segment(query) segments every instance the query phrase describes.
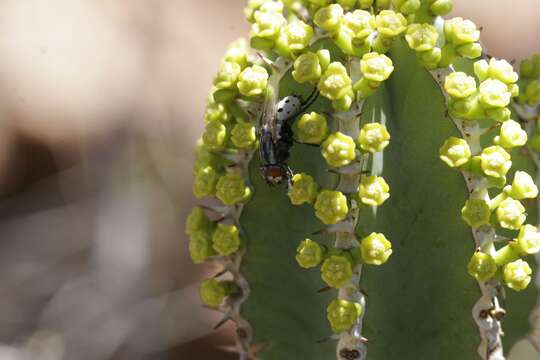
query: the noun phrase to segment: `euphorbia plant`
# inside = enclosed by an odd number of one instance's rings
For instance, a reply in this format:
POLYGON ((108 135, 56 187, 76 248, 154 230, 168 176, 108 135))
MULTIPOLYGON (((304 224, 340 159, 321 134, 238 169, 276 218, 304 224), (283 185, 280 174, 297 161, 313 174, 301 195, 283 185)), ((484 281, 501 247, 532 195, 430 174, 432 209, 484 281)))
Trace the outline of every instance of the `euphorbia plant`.
POLYGON ((526 257, 540 251, 540 234, 527 218, 526 201, 536 197, 539 189, 525 169, 531 165, 518 151, 527 141, 527 134, 510 108, 512 99, 528 102, 533 95, 519 97, 518 75, 507 61, 489 57, 482 51, 479 28, 470 20, 446 17, 452 8, 451 0, 314 0, 292 1, 251 0, 244 11, 251 26, 250 41, 238 40, 228 49, 214 81, 205 116, 206 130, 197 145, 193 191, 197 197, 216 197, 213 204, 195 208, 186 222, 194 262, 211 262, 216 268, 217 277, 203 281, 200 295, 206 305, 224 313, 224 320, 236 322, 239 358, 284 359, 366 359, 386 359, 504 359, 502 320, 509 311, 507 337, 510 341, 527 332, 525 307, 507 307, 505 287, 518 292, 528 287, 532 271, 526 257), (294 141, 286 145, 291 158, 284 157, 275 169, 283 180, 270 183, 259 171, 269 162, 268 149, 277 149, 282 127, 291 125, 294 141), (294 106, 277 107, 279 99, 306 99, 315 91, 319 98, 305 111, 287 118, 275 115, 294 106), (273 144, 260 138, 265 124, 274 124, 273 144))

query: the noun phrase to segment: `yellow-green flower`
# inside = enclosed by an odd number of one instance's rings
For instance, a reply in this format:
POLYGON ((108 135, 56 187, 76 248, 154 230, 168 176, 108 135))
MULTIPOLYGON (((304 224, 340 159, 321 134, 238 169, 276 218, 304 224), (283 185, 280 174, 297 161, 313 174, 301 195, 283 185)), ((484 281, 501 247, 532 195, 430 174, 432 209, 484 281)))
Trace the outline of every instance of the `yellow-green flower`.
POLYGON ((254 18, 255 22, 251 25, 251 37, 254 37, 271 40, 275 40, 279 35, 281 27, 287 22, 282 14, 282 13, 274 11, 259 11, 254 12, 254 18))
POLYGON ((304 49, 308 46, 310 41, 313 36, 313 28, 307 24, 302 21, 293 21, 282 27, 279 39, 277 41, 276 46, 281 49, 286 53, 292 52, 296 52, 300 51, 304 49))
POLYGON ((242 149, 249 149, 254 147, 257 140, 255 127, 251 124, 247 122, 237 122, 232 131, 231 132, 231 141, 237 148, 242 149))
POLYGON ((513 120, 508 120, 502 123, 500 131, 500 136, 496 138, 495 142, 505 148, 509 149, 514 147, 523 146, 527 141, 527 132, 521 128, 521 125, 517 122, 513 120))
POLYGON ((242 38, 240 38, 231 43, 227 49, 224 57, 222 61, 236 63, 241 66, 242 69, 247 66, 248 56, 248 48, 246 40, 242 38))
POLYGON ((389 132, 387 130, 385 125, 378 123, 368 123, 361 127, 358 139, 358 142, 362 150, 374 153, 381 151, 389 144, 390 136, 389 132))
POLYGON ((380 34, 387 37, 394 37, 399 35, 405 31, 407 27, 407 20, 401 13, 397 13, 391 10, 382 10, 376 17, 376 27, 380 34))
POLYGON ((213 248, 217 253, 221 255, 228 256, 239 250, 241 242, 240 241, 239 232, 238 228, 234 225, 224 224, 218 224, 216 228, 212 237, 213 248))
POLYGON ((318 195, 314 206, 316 211, 315 215, 325 224, 335 224, 343 219, 347 216, 349 209, 347 203, 347 199, 344 194, 338 191, 326 190, 322 190, 318 195))
POLYGON ((503 277, 505 282, 508 287, 516 291, 520 291, 525 289, 529 284, 531 280, 532 269, 530 267, 528 263, 520 259, 505 265, 503 273, 503 277))
POLYGON ((481 167, 483 172, 488 176, 496 178, 503 178, 511 167, 512 163, 510 154, 504 150, 501 146, 496 145, 485 148, 482 152, 480 156, 481 160, 481 167))
POLYGON ((220 200, 226 205, 234 205, 240 202, 247 200, 251 195, 251 190, 245 183, 244 179, 239 173, 235 172, 230 172, 220 177, 217 183, 216 188, 216 197, 220 200))
POLYGON ((204 145, 211 149, 217 149, 222 148, 225 144, 227 137, 227 129, 225 125, 218 121, 211 121, 206 124, 204 133, 202 137, 204 145))
POLYGON ((461 17, 457 17, 445 21, 444 29, 446 40, 456 45, 466 44, 476 42, 480 39, 480 32, 477 28, 475 23, 469 20, 465 20, 461 17))
POLYGON ((312 81, 316 81, 320 78, 322 73, 322 69, 318 55, 312 52, 308 52, 301 55, 295 60, 294 65, 294 69, 292 73, 293 77, 297 82, 302 83, 312 81))
POLYGON ((370 12, 363 10, 355 10, 355 11, 346 13, 343 18, 342 25, 341 29, 347 32, 353 39, 362 40, 366 39, 371 33, 375 31, 376 27, 375 20, 374 16, 370 12))
POLYGON ((363 56, 360 62, 360 66, 361 70, 363 76, 372 81, 381 82, 389 78, 394 69, 393 65, 392 60, 383 54, 379 54, 375 52, 371 52, 363 56))
POLYGON ((321 94, 325 97, 331 100, 339 100, 352 91, 352 82, 343 64, 339 62, 332 62, 328 67, 322 76, 317 86, 321 94))
POLYGON ((340 132, 337 132, 332 134, 322 143, 321 148, 322 155, 330 166, 339 167, 347 165, 356 158, 355 150, 356 146, 354 141, 351 137, 340 132))
POLYGON ((524 255, 531 255, 540 252, 540 233, 538 232, 538 228, 532 225, 526 224, 520 228, 519 234, 516 240, 517 248, 520 253, 524 255))
POLYGON ((364 263, 374 265, 380 265, 384 264, 388 260, 392 253, 391 244, 382 233, 376 233, 374 232, 362 239, 360 247, 361 251, 361 256, 364 263))
POLYGON ((237 84, 240 93, 245 96, 251 97, 260 95, 264 93, 266 89, 268 78, 268 74, 267 70, 263 67, 257 65, 253 65, 253 66, 245 68, 239 75, 239 80, 237 84))
POLYGON ((190 255, 193 262, 197 264, 204 262, 209 256, 216 255, 212 248, 212 244, 211 237, 212 235, 210 231, 206 230, 201 230, 195 232, 190 235, 189 250, 190 255))
POLYGON ((352 261, 348 257, 340 255, 334 255, 327 258, 323 263, 321 270, 321 276, 327 285, 334 288, 338 288, 343 286, 349 281, 352 276, 352 261))
POLYGON ((344 12, 342 7, 338 4, 333 4, 321 8, 314 14, 314 21, 317 26, 324 30, 331 32, 335 31, 339 28, 344 12))
POLYGON ((214 80, 214 86, 218 89, 228 89, 234 87, 236 84, 237 79, 242 70, 241 66, 237 63, 224 61, 226 62, 222 62, 219 70, 214 80))
POLYGON ((327 137, 328 133, 328 127, 326 118, 322 115, 314 112, 303 114, 300 119, 298 119, 295 125, 295 133, 299 141, 303 143, 315 144, 319 144, 327 137))
POLYGON ((416 51, 421 52, 430 50, 434 48, 436 44, 439 35, 436 28, 429 24, 425 23, 421 24, 415 23, 409 25, 406 32, 405 38, 410 48, 414 49, 416 51))
POLYGON ((227 295, 227 286, 223 283, 215 279, 207 279, 202 282, 199 293, 201 299, 204 304, 210 307, 215 308, 219 307, 227 295))
POLYGON ((321 245, 314 241, 310 239, 304 239, 299 245, 297 249, 297 253, 296 258, 297 262, 301 267, 306 269, 316 267, 321 263, 324 256, 325 250, 321 245))
POLYGON ((334 332, 338 333, 349 330, 358 320, 358 319, 362 313, 362 308, 360 304, 340 299, 336 299, 331 302, 327 308, 327 317, 334 332))
POLYGON ((528 199, 532 199, 537 197, 539 191, 537 186, 531 176, 527 173, 523 171, 515 171, 514 178, 512 184, 508 192, 511 197, 517 200, 528 199))
POLYGON ((488 77, 492 78, 497 79, 507 84, 511 84, 517 82, 519 76, 514 70, 512 65, 504 59, 498 60, 492 57, 489 62, 488 71, 488 77))
POLYGON ((185 234, 190 235, 201 230, 209 230, 213 228, 213 223, 206 215, 203 209, 196 205, 186 219, 185 230, 185 234))
POLYGON ((480 96, 480 101, 484 106, 488 108, 492 107, 497 108, 506 107, 510 102, 511 94, 508 90, 508 86, 504 83, 499 80, 495 79, 488 78, 480 84, 479 90, 480 96))
POLYGON ((444 87, 447 93, 452 97, 459 99, 467 98, 476 92, 477 88, 476 82, 473 76, 469 76, 463 72, 454 72, 449 74, 445 79, 444 87))
POLYGON ((389 187, 385 180, 381 177, 375 176, 363 176, 358 188, 358 192, 360 199, 365 205, 374 206, 378 206, 385 202, 390 196, 389 191, 389 187))
POLYGON ((512 230, 518 230, 523 224, 526 218, 524 206, 517 200, 511 198, 507 198, 499 204, 496 213, 498 221, 501 227, 512 230))
POLYGON ((465 204, 461 211, 462 215, 462 219, 471 227, 478 227, 489 223, 491 212, 489 205, 485 200, 479 199, 468 199, 465 204))
POLYGON ((196 171, 194 181, 192 187, 193 194, 198 198, 201 198, 207 196, 214 195, 219 175, 214 168, 210 166, 207 166, 196 171))
POLYGON ((495 274, 497 270, 497 266, 494 259, 491 255, 479 251, 474 253, 469 262, 467 269, 469 274, 477 279, 477 281, 486 281, 492 278, 495 274))
POLYGON ((452 168, 461 166, 465 164, 469 161, 471 157, 471 153, 470 148, 467 142, 463 139, 455 137, 449 137, 442 146, 439 151, 440 159, 452 168))
POLYGON ((290 200, 293 205, 300 205, 304 203, 313 203, 317 195, 318 186, 314 179, 310 175, 303 173, 298 173, 293 176, 292 181, 292 185, 288 191, 288 195, 290 200))

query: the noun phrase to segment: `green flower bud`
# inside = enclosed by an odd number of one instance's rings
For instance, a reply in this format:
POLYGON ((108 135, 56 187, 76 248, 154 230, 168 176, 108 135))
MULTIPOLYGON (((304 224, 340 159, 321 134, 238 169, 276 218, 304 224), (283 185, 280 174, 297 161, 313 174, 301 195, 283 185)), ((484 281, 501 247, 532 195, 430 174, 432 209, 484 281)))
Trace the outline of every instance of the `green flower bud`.
POLYGON ((211 232, 207 230, 201 230, 195 232, 190 235, 189 250, 190 255, 193 262, 196 264, 198 264, 203 262, 210 256, 216 255, 212 248, 211 237, 211 232))
POLYGON ((504 83, 509 84, 515 83, 518 79, 518 75, 513 69, 512 65, 503 59, 497 61, 495 58, 491 58, 489 62, 488 71, 488 76, 495 79, 499 80, 504 83))
POLYGON ((527 173, 523 171, 516 171, 514 175, 513 183, 508 191, 508 195, 517 200, 528 199, 532 199, 537 197, 538 193, 538 188, 535 183, 531 176, 527 173))
POLYGON ((386 37, 395 37, 399 35, 404 32, 407 28, 407 20, 401 13, 397 13, 391 10, 382 10, 376 17, 376 26, 379 33, 386 37))
POLYGON ((481 82, 485 80, 489 77, 489 63, 485 60, 479 60, 474 63, 474 71, 477 77, 481 82))
POLYGON ((435 69, 440 66, 439 65, 441 61, 442 57, 442 53, 441 48, 437 47, 435 47, 430 50, 425 51, 416 53, 418 59, 420 63, 426 67, 428 69, 435 69))
POLYGON ((344 194, 338 191, 324 190, 318 194, 314 207, 316 211, 315 216, 325 224, 335 224, 342 220, 347 216, 349 209, 347 203, 347 199, 344 194))
POLYGON ((491 214, 490 208, 488 203, 481 199, 470 199, 466 201, 465 206, 461 209, 462 218, 469 226, 474 227, 478 227, 489 223, 491 214))
POLYGON ((502 123, 509 120, 512 114, 510 110, 507 108, 493 108, 489 109, 486 109, 485 112, 488 117, 498 122, 502 123))
POLYGON ((459 45, 471 43, 479 41, 480 36, 480 32, 477 28, 474 22, 469 20, 465 20, 461 17, 457 17, 446 21, 444 25, 444 30, 445 36, 447 40, 455 45, 459 45))
POLYGON ((483 49, 480 43, 470 43, 466 44, 460 45, 456 47, 456 51, 462 56, 469 59, 475 59, 481 56, 483 49))
POLYGON ((225 144, 227 137, 227 129, 225 125, 217 121, 213 121, 206 124, 204 133, 202 137, 204 145, 211 149, 217 149, 222 148, 225 144))
POLYGON ((351 90, 343 97, 339 99, 332 101, 332 105, 333 109, 337 112, 345 112, 349 110, 351 105, 354 100, 354 92, 351 90))
POLYGON ((239 80, 237 86, 241 94, 249 97, 258 96, 264 93, 266 89, 268 79, 268 75, 267 70, 263 67, 257 65, 253 65, 253 66, 245 68, 239 75, 239 80))
POLYGON ((468 97, 476 92, 476 82, 474 78, 470 76, 463 72, 454 72, 449 74, 445 79, 444 87, 447 93, 452 97, 460 99, 468 97))
POLYGON ((523 59, 520 63, 520 73, 521 77, 526 78, 534 78, 534 64, 532 60, 533 59, 523 59))
POLYGON ((436 0, 430 5, 430 10, 434 15, 441 16, 445 15, 451 12, 453 8, 453 4, 452 0, 436 0))
POLYGON ((294 69, 292 73, 293 78, 299 83, 303 83, 313 81, 317 81, 321 76, 322 70, 319 58, 316 53, 308 52, 301 55, 295 60, 294 65, 294 69))
POLYGON ((426 23, 422 24, 415 23, 408 26, 406 33, 405 38, 410 48, 414 49, 416 51, 425 51, 433 49, 435 47, 439 35, 436 28, 431 25, 426 23))
POLYGON ((327 31, 332 32, 336 31, 339 27, 344 14, 343 8, 338 4, 334 4, 327 6, 320 9, 315 13, 314 20, 315 24, 322 29, 327 31))
POLYGON ((504 267, 503 276, 505 282, 508 287, 516 291, 520 291, 526 289, 531 280, 532 269, 530 267, 528 263, 520 259, 508 264, 504 267))
POLYGON ((216 229, 212 237, 213 248, 217 253, 221 255, 228 256, 234 253, 239 250, 241 244, 239 234, 238 228, 234 225, 218 224, 216 229))
POLYGON ((195 174, 194 181, 192 187, 193 194, 198 198, 201 198, 207 196, 211 196, 215 194, 216 188, 216 184, 218 180, 219 175, 213 167, 209 166, 199 169, 195 174))
POLYGON ((244 14, 247 20, 251 23, 255 21, 254 17, 254 13, 258 10, 260 9, 261 5, 269 1, 270 0, 248 0, 246 7, 244 9, 244 14))
POLYGON ((212 97, 207 106, 205 113, 204 119, 206 123, 215 121, 219 122, 224 123, 229 121, 229 114, 225 106, 220 103, 216 103, 212 97))
POLYGON ((352 81, 350 78, 344 65, 339 62, 332 62, 328 67, 321 78, 317 86, 321 94, 325 97, 331 100, 337 100, 342 98, 352 90, 352 81))
POLYGON ((331 302, 327 308, 327 317, 332 329, 336 333, 343 332, 349 330, 357 322, 359 318, 362 313, 362 309, 361 305, 357 303, 339 299, 336 299, 331 302))
POLYGON ((242 149, 249 149, 254 147, 257 140, 255 127, 251 124, 247 122, 237 122, 232 131, 231 132, 231 141, 237 148, 242 149))
POLYGON ((372 33, 376 30, 375 18, 369 11, 361 10, 355 10, 355 11, 346 13, 343 19, 342 23, 341 30, 346 31, 349 36, 353 39, 363 41, 372 33))
POLYGON ((295 128, 295 133, 299 141, 303 143, 315 144, 319 144, 327 137, 328 133, 328 127, 326 118, 322 115, 314 112, 303 114, 300 119, 296 121, 295 128))
POLYGON ((387 262, 388 259, 392 253, 391 244, 382 233, 376 233, 374 232, 362 239, 360 247, 361 251, 361 256, 364 263, 374 265, 381 265, 387 262))
POLYGON ((324 256, 325 250, 323 246, 314 241, 310 239, 304 239, 299 245, 297 249, 296 262, 303 268, 309 269, 318 266, 322 261, 324 256))
POLYGON ((186 219, 185 232, 188 236, 198 231, 202 230, 207 231, 212 229, 214 225, 212 221, 207 217, 204 211, 201 207, 195 206, 190 213, 186 219))
POLYGON ((290 53, 296 53, 303 50, 308 46, 310 41, 313 36, 313 28, 302 21, 294 21, 281 28, 280 36, 276 43, 276 49, 281 53, 286 56, 290 55, 290 53))
POLYGON ((408 15, 412 14, 416 12, 420 9, 421 4, 421 0, 393 0, 394 6, 398 11, 406 15, 408 15))
MULTIPOLYGON (((255 21, 251 27, 251 38, 259 38, 269 40, 276 40, 279 35, 281 27, 287 22, 281 12, 273 11, 264 11, 260 10, 255 12, 253 16, 255 21)), ((268 3, 264 4, 268 6, 268 3)))
POLYGON ((479 95, 480 94, 476 93, 464 99, 450 98, 448 104, 448 109, 450 114, 455 117, 461 118, 465 120, 477 120, 485 118, 485 109, 481 105, 479 101, 479 95))
POLYGON ((442 146, 439 151, 440 159, 452 168, 461 166, 465 164, 469 161, 471 157, 471 153, 470 148, 467 142, 463 139, 455 137, 451 137, 446 140, 442 146))
POLYGON ((474 277, 477 281, 482 282, 487 281, 493 277, 497 271, 497 266, 494 259, 491 255, 478 251, 473 254, 469 262, 467 269, 469 274, 474 277))
POLYGON ((317 197, 318 185, 315 181, 310 175, 303 173, 298 173, 293 176, 292 181, 292 185, 293 186, 289 187, 288 194, 290 200, 293 205, 300 205, 304 203, 313 203, 317 197))
POLYGON ((527 104, 531 106, 535 106, 536 104, 540 103, 540 81, 538 80, 533 80, 529 82, 525 88, 525 92, 524 94, 527 100, 527 104))
POLYGON ((347 165, 356 158, 355 148, 356 146, 354 141, 351 137, 340 132, 335 132, 337 133, 330 134, 326 140, 321 145, 321 151, 323 156, 329 165, 335 167, 339 167, 347 165))
POLYGON ((218 308, 222 303, 226 296, 228 296, 231 292, 232 284, 225 282, 221 282, 217 280, 212 278, 213 279, 207 279, 202 282, 199 292, 200 297, 203 303, 208 306, 214 308, 218 308))
POLYGON ((381 177, 375 176, 365 176, 361 178, 361 180, 358 189, 360 199, 365 205, 374 206, 378 206, 385 202, 390 196, 389 191, 389 187, 385 180, 381 177))
POLYGON ((368 123, 361 127, 358 139, 358 142, 362 150, 374 153, 382 151, 389 143, 390 135, 385 126, 385 125, 378 123, 368 123))
POLYGON ((511 157, 501 146, 495 145, 484 149, 480 155, 481 159, 481 168, 485 175, 490 176, 496 178, 503 178, 506 174, 510 168, 512 164, 511 157))
POLYGON ((504 83, 499 80, 495 79, 488 78, 480 84, 479 90, 480 96, 480 101, 484 106, 488 108, 493 107, 497 108, 500 107, 506 107, 510 102, 511 94, 508 90, 508 86, 504 83))
POLYGON ((331 61, 331 55, 329 50, 325 49, 321 49, 316 52, 317 56, 318 56, 320 65, 323 73, 324 72, 325 72, 329 65, 331 61))
POLYGON ((540 234, 538 231, 537 227, 528 224, 521 227, 518 236, 516 240, 516 247, 519 252, 523 255, 531 255, 540 252, 540 234))
POLYGON ((246 39, 240 38, 231 43, 227 49, 224 57, 222 61, 236 63, 241 66, 242 69, 246 67, 248 62, 248 49, 246 39))
POLYGON ((198 138, 195 150, 195 155, 194 174, 196 174, 199 170, 209 166, 216 168, 219 167, 220 159, 217 155, 213 154, 211 150, 205 145, 202 138, 198 138))
POLYGON ((321 270, 321 276, 324 282, 329 286, 335 288, 339 288, 345 285, 349 281, 352 276, 352 261, 347 256, 341 255, 334 255, 327 258, 323 263, 321 270))
POLYGON ((240 202, 245 201, 251 196, 251 190, 245 183, 244 179, 239 173, 235 172, 230 172, 220 177, 217 183, 216 188, 216 197, 220 200, 226 205, 234 205, 240 202))
POLYGON ((381 83, 377 82, 371 81, 365 77, 363 77, 353 85, 353 90, 357 92, 357 95, 358 99, 364 99, 372 95, 376 92, 378 88, 381 83))
POLYGON ((512 230, 518 230, 523 224, 526 218, 524 206, 517 200, 511 198, 507 198, 499 204, 496 213, 498 221, 501 227, 512 230))
POLYGON ((502 123, 500 131, 500 136, 496 137, 494 141, 495 143, 504 147, 508 149, 519 146, 523 146, 527 141, 527 133, 521 127, 519 123, 513 120, 508 120, 502 123))
POLYGON ((235 87, 237 79, 242 69, 238 63, 224 61, 226 62, 222 62, 219 70, 214 80, 214 84, 217 89, 229 89, 235 87))
POLYGON ((363 76, 372 81, 381 82, 389 78, 394 69, 393 65, 392 60, 385 55, 373 52, 364 55, 360 62, 360 68, 363 76))

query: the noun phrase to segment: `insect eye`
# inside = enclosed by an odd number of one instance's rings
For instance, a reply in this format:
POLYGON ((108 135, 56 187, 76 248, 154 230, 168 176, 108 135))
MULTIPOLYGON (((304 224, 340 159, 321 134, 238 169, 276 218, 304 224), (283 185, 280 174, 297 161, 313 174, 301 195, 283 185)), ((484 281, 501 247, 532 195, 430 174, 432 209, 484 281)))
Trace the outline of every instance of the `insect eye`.
POLYGON ((284 101, 286 102, 284 103, 289 103, 291 101, 288 99, 284 101))
POLYGON ((283 108, 280 108, 277 110, 279 113, 283 111, 283 108))

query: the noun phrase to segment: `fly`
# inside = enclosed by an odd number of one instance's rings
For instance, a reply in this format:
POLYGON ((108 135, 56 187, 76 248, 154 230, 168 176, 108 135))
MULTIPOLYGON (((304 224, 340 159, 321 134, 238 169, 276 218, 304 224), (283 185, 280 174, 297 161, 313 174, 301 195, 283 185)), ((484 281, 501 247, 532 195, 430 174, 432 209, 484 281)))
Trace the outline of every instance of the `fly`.
POLYGON ((288 161, 290 156, 290 149, 294 142, 292 127, 292 122, 299 114, 304 112, 318 98, 318 92, 316 87, 305 101, 300 96, 294 95, 289 95, 278 101, 273 88, 268 88, 265 101, 265 106, 262 117, 262 122, 259 132, 259 153, 261 164, 260 170, 263 177, 269 185, 276 185, 285 180, 290 184, 293 175, 291 170, 288 165, 288 161))

